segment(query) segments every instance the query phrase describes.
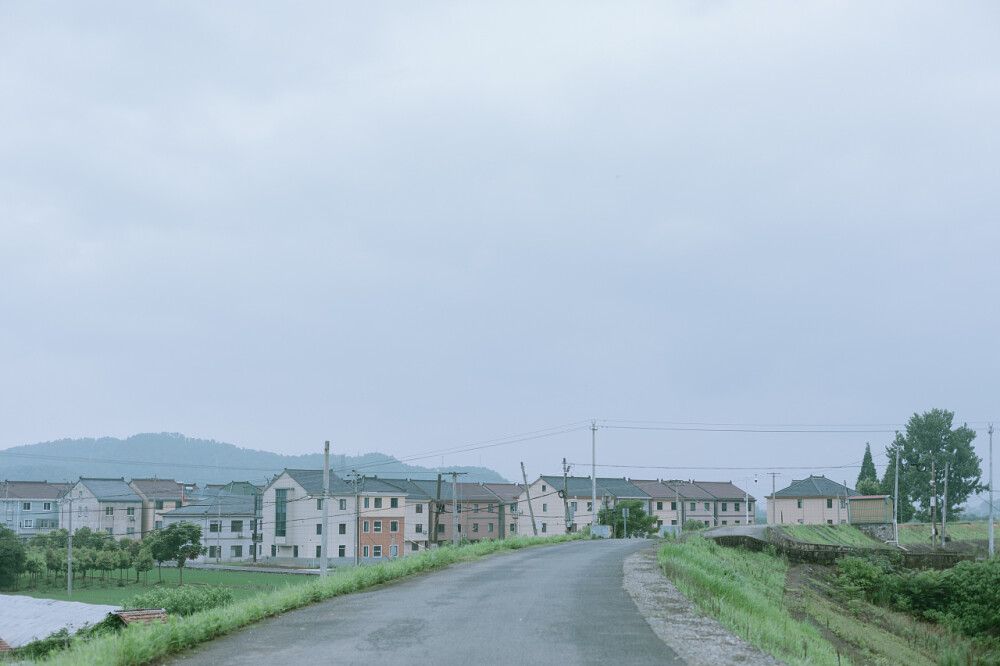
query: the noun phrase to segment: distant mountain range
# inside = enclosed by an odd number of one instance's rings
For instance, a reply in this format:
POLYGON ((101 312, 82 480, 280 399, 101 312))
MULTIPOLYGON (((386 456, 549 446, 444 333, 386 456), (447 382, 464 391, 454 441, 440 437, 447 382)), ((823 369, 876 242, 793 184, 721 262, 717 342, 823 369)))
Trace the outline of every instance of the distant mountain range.
MULTIPOLYGON (((285 468, 323 469, 323 453, 293 456, 243 448, 212 440, 190 438, 178 433, 136 434, 123 440, 109 437, 97 439, 68 439, 14 447, 0 451, 0 478, 14 480, 74 481, 79 477, 172 478, 178 481, 203 484, 242 481, 263 484, 285 468)), ((359 474, 430 479, 440 471, 464 471, 463 482, 506 482, 496 471, 482 467, 450 467, 445 470, 408 465, 384 454, 371 453, 360 456, 337 454, 331 451, 330 466, 333 472, 343 477, 356 470, 359 474)))

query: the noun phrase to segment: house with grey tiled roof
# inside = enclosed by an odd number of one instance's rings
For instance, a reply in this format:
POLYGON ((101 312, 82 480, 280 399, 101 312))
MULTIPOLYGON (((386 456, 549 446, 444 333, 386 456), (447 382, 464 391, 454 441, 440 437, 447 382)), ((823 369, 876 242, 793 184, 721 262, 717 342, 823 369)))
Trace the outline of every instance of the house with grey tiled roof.
POLYGON ((127 537, 137 539, 141 538, 141 518, 143 499, 123 478, 93 478, 81 477, 67 492, 61 507, 60 518, 60 527, 73 531, 85 526, 96 532, 106 533, 116 539, 127 537))
POLYGON ((846 523, 849 519, 847 501, 850 496, 857 494, 854 490, 845 485, 820 476, 811 475, 805 479, 795 480, 788 486, 767 497, 768 503, 767 511, 769 524, 835 524, 846 523))
MULTIPOLYGON (((518 514, 520 519, 517 524, 518 534, 527 536, 538 535, 564 534, 581 530, 593 523, 593 483, 591 477, 542 475, 518 496, 518 514), (534 530, 530 519, 534 515, 534 530), (528 501, 530 494, 530 508, 528 501)), ((632 499, 649 500, 649 495, 624 478, 597 477, 596 482, 597 509, 614 508, 621 500, 632 499)))
POLYGON ((254 495, 235 495, 227 493, 219 493, 214 496, 196 501, 163 514, 164 528, 176 522, 187 522, 199 525, 202 529, 202 543, 206 548, 206 552, 193 561, 213 563, 255 561, 255 543, 253 539, 256 500, 254 495))
POLYGON ((59 510, 58 501, 67 488, 67 484, 52 484, 45 481, 2 481, 0 485, 0 525, 15 531, 24 540, 34 535, 46 533, 59 528, 59 510))
POLYGON ((141 531, 142 536, 155 529, 164 527, 163 518, 164 513, 179 508, 192 499, 191 494, 197 488, 192 484, 184 484, 172 479, 163 479, 155 478, 133 478, 128 484, 142 497, 143 503, 141 531))

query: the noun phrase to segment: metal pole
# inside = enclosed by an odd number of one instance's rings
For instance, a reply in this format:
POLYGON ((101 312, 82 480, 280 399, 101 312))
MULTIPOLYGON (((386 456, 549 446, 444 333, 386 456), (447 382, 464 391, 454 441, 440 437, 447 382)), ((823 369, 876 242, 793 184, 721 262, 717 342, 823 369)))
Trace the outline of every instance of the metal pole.
POLYGON ((597 525, 597 519, 598 513, 596 497, 596 421, 592 421, 591 427, 592 435, 592 534, 597 525))
POLYGON ((931 493, 930 504, 930 514, 932 526, 932 535, 931 533, 932 548, 936 547, 936 503, 937 498, 936 491, 936 481, 935 462, 932 458, 931 465, 931 493))
POLYGON ((947 538, 947 518, 948 496, 948 477, 950 465, 946 460, 944 484, 944 491, 942 507, 942 521, 941 544, 944 548, 947 538))
POLYGON ((899 545, 898 532, 899 508, 899 457, 900 453, 898 443, 896 449, 895 479, 894 492, 894 500, 895 505, 894 518, 894 530, 895 542, 897 546, 899 545))
POLYGON ((564 515, 565 529, 567 534, 569 533, 572 522, 570 516, 568 494, 568 468, 565 456, 563 459, 564 483, 563 495, 564 507, 564 515))
POLYGON ((329 507, 328 509, 329 497, 330 479, 329 460, 330 442, 325 440, 324 455, 324 468, 323 487, 322 510, 321 543, 320 554, 321 558, 320 567, 320 577, 326 577, 328 573, 328 527, 329 507))
POLYGON ((527 479, 524 464, 525 463, 521 462, 522 475, 525 485, 525 490, 533 532, 534 536, 538 537, 537 526, 534 516, 530 493, 530 488, 527 479))
POLYGON ((358 484, 358 475, 356 470, 352 470, 354 484, 355 506, 355 565, 359 567, 360 561, 360 526, 359 507, 358 484))
POLYGON ((217 540, 216 563, 219 564, 221 557, 221 537, 222 531, 221 508, 221 503, 222 497, 220 488, 219 494, 216 498, 217 504, 217 540))
POLYGON ((749 516, 748 497, 748 493, 749 479, 747 476, 745 483, 746 483, 745 492, 745 500, 744 504, 745 508, 745 519, 744 524, 749 524, 749 516))
POLYGON ((676 536, 680 536, 682 532, 682 522, 683 524, 682 515, 683 507, 679 499, 679 489, 678 485, 675 485, 675 511, 677 528, 676 532, 676 536))
POLYGON ((988 535, 989 557, 994 557, 994 512, 993 479, 993 452, 992 443, 994 428, 992 422, 988 428, 989 438, 989 464, 990 468, 989 473, 989 518, 988 535))

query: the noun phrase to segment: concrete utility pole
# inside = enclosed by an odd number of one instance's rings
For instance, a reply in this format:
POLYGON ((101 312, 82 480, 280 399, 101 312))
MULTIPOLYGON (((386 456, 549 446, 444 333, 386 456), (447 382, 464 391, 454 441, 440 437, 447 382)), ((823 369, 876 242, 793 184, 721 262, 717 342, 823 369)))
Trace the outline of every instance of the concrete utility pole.
POLYGON ((994 428, 991 422, 988 429, 989 437, 989 517, 988 536, 989 556, 991 559, 994 555, 994 507, 993 484, 993 452, 992 443, 994 428))
POLYGON ((216 563, 219 564, 221 556, 221 535, 222 531, 221 508, 222 498, 221 489, 216 497, 217 507, 217 531, 216 558, 216 563))
POLYGON ((459 505, 457 491, 457 476, 466 474, 452 471, 451 473, 452 477, 453 509, 453 545, 457 547, 459 544, 458 513, 459 505))
POLYGON ((591 427, 592 435, 592 521, 592 525, 591 530, 592 534, 598 523, 597 519, 598 513, 596 497, 596 430, 596 421, 592 421, 591 427))
POLYGON ((679 499, 679 486, 675 483, 675 510, 677 525, 676 536, 680 536, 682 531, 683 518, 682 520, 683 506, 679 499))
POLYGON ((68 539, 68 549, 67 568, 68 572, 67 583, 67 596, 72 597, 72 545, 73 533, 72 520, 73 516, 72 509, 73 500, 70 496, 69 501, 68 539))
POLYGON ((524 464, 525 463, 521 462, 522 475, 525 485, 525 490, 534 537, 538 535, 537 526, 535 520, 531 501, 529 483, 528 485, 524 464))
POLYGON ((942 508, 942 523, 941 544, 943 548, 947 539, 947 519, 948 497, 948 479, 950 466, 950 462, 946 461, 945 471, 943 500, 941 510, 942 508))
POLYGON ((768 510, 772 513, 773 517, 773 523, 769 519, 769 524, 776 524, 778 521, 776 506, 772 506, 775 501, 775 480, 778 473, 774 472, 769 473, 772 477, 772 495, 769 501, 768 506, 768 510))
POLYGON ((328 573, 328 531, 330 475, 329 462, 330 442, 327 440, 324 447, 324 467, 323 486, 322 509, 321 544, 320 554, 321 558, 320 567, 320 578, 326 577, 328 573))
POLYGON ((895 544, 899 546, 898 533, 899 507, 899 457, 900 453, 899 448, 897 444, 896 451, 895 478, 894 481, 894 530, 895 544))
POLYGON ((354 526, 355 538, 355 566, 359 566, 360 562, 360 517, 359 504, 358 481, 358 474, 356 470, 352 470, 354 487, 355 509, 355 522, 354 526))
POLYGON ((564 485, 563 494, 565 521, 565 527, 567 535, 570 531, 570 528, 572 524, 572 520, 570 515, 568 495, 568 467, 565 456, 563 459, 564 485))
POLYGON ((434 515, 432 541, 436 546, 438 543, 438 525, 440 520, 441 506, 441 496, 442 476, 439 472, 437 479, 436 496, 434 507, 434 515))
POLYGON ((936 548, 936 539, 937 535, 936 524, 936 511, 937 498, 936 489, 935 462, 932 458, 931 463, 931 487, 930 508, 932 527, 931 542, 932 540, 932 548, 936 548))

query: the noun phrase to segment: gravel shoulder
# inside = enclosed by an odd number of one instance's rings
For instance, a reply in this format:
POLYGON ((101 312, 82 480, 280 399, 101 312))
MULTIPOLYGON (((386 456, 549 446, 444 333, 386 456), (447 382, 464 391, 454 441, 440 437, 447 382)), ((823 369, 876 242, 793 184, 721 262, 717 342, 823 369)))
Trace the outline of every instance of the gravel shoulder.
POLYGON ((706 615, 692 602, 661 572, 656 560, 656 549, 644 549, 626 558, 623 565, 624 587, 656 635, 675 651, 688 666, 738 665, 745 666, 778 666, 784 663, 737 636, 713 618, 706 615))

